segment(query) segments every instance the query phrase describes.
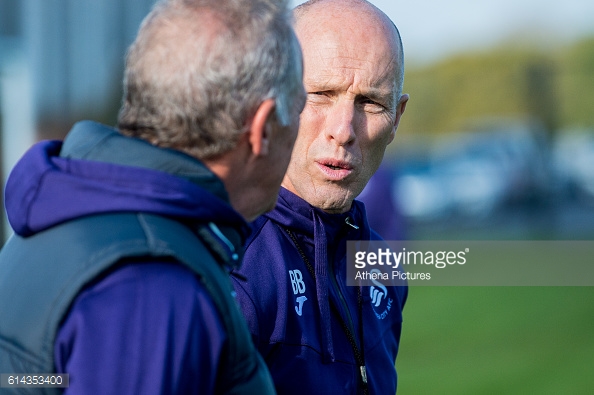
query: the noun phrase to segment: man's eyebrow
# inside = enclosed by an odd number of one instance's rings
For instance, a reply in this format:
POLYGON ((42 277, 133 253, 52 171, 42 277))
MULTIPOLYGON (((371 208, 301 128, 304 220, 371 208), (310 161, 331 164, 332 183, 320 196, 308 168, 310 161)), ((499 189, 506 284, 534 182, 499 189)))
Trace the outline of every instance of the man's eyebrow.
MULTIPOLYGON (((306 78, 303 81, 307 92, 334 92, 343 89, 340 83, 332 81, 333 75, 318 75, 318 76, 306 78)), ((394 106, 396 99, 394 89, 376 87, 372 86, 373 87, 366 87, 364 91, 358 92, 356 96, 370 99, 390 108, 394 106)))
POLYGON ((362 92, 358 95, 373 99, 384 101, 387 100, 392 100, 394 95, 393 96, 394 91, 392 90, 383 89, 377 88, 370 88, 365 91, 366 92, 362 92))
POLYGON ((338 84, 332 83, 331 80, 332 76, 328 76, 328 78, 324 78, 324 76, 318 76, 315 78, 303 78, 303 82, 307 89, 309 86, 315 90, 334 90, 338 89, 338 84))
MULTIPOLYGON (((332 83, 329 79, 319 78, 308 78, 304 80, 304 84, 308 90, 321 91, 333 91, 338 90, 343 88, 337 83, 332 83)), ((359 96, 364 96, 373 99, 383 100, 392 98, 394 91, 391 89, 385 89, 374 87, 368 87, 364 91, 357 94, 359 96)))

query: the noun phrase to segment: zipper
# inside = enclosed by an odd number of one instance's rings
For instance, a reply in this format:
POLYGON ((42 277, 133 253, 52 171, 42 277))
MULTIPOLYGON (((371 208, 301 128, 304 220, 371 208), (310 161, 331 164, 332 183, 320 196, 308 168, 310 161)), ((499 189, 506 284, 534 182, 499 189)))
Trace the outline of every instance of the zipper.
MULTIPOLYGON (((345 299, 342 293, 336 280, 333 265, 329 264, 329 268, 331 283, 336 293, 344 311, 347 319, 347 323, 351 332, 355 333, 353 320, 349 309, 345 299)), ((339 317, 343 317, 338 312, 339 317)))
POLYGON ((215 223, 209 221, 208 225, 211 230, 227 247, 230 250, 231 254, 230 258, 234 261, 237 261, 239 258, 234 245, 231 242, 222 232, 215 223))
MULTIPOLYGON (((357 300, 359 319, 359 332, 361 336, 360 341, 361 349, 357 343, 355 333, 353 329, 354 325, 342 293, 338 287, 335 280, 332 265, 330 265, 332 283, 336 290, 349 318, 350 326, 346 323, 339 311, 338 306, 330 298, 330 308, 334 310, 353 350, 355 360, 359 368, 361 385, 364 395, 369 394, 368 387, 367 371, 364 359, 363 324, 362 313, 362 290, 360 285, 357 289, 357 300)), ((291 230, 284 228, 294 244, 306 266, 308 271, 314 280, 316 279, 315 270, 313 266, 302 249, 300 244, 291 230)), ((347 221, 348 216, 345 222, 357 229, 356 224, 354 226, 347 221)))
MULTIPOLYGON (((348 321, 349 327, 353 334, 356 333, 351 313, 345 300, 344 295, 339 284, 336 279, 334 269, 334 265, 328 263, 330 274, 331 282, 337 294, 342 306, 348 321)), ((350 215, 345 218, 345 224, 356 230, 360 227, 350 221, 352 221, 350 215)), ((360 333, 362 337, 362 328, 360 328, 360 333)), ((334 256, 335 251, 333 251, 334 256)))

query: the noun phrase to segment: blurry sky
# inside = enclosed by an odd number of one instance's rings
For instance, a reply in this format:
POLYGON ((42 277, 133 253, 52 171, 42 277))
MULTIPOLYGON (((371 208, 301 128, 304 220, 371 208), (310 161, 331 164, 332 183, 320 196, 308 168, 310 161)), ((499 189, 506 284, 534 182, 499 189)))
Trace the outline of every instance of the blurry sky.
MULTIPOLYGON (((471 49, 488 47, 503 41, 519 41, 544 45, 563 43, 587 34, 594 35, 594 0, 456 0, 371 0, 371 2, 384 11, 399 27, 404 42, 406 54, 409 61, 424 62, 435 60, 453 53, 471 49)), ((305 1, 293 0, 294 6, 305 1)))

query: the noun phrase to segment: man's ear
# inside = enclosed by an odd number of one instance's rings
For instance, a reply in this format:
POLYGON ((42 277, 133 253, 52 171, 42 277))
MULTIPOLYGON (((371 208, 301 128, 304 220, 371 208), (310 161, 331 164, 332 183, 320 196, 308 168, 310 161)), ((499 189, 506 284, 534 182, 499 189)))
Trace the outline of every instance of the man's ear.
POLYGON ((407 104, 409 100, 409 95, 407 94, 402 94, 397 105, 396 112, 395 127, 397 128, 399 123, 402 116, 405 111, 407 104))
POLYGON ((397 105, 396 112, 395 120, 391 135, 388 144, 392 142, 394 138, 402 116, 406 108, 407 103, 409 99, 409 95, 407 94, 403 94, 400 99, 397 105))
POLYGON ((252 154, 256 156, 263 156, 268 155, 269 146, 270 140, 269 119, 275 108, 275 100, 271 98, 263 101, 259 106, 252 120, 249 130, 250 135, 249 138, 252 154))

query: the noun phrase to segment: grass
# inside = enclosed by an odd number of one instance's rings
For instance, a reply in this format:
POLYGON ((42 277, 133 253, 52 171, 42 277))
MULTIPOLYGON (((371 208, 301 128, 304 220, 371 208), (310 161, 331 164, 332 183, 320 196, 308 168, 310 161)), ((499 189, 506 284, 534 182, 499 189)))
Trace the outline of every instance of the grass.
POLYGON ((399 395, 421 394, 590 394, 594 392, 594 287, 412 287, 404 313, 404 324, 397 366, 399 377, 399 395))

